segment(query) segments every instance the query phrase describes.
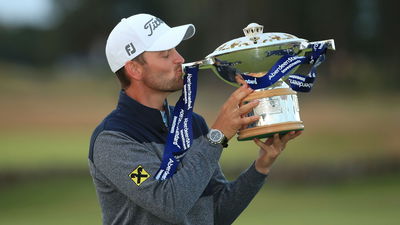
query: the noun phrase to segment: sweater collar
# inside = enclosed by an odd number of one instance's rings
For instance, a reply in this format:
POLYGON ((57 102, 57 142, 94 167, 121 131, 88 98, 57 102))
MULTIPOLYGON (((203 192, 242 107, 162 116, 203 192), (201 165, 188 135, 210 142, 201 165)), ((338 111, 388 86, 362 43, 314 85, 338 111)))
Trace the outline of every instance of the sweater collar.
MULTIPOLYGON (((121 89, 118 103, 117 110, 125 114, 133 120, 137 121, 139 120, 144 122, 148 125, 154 128, 165 128, 161 113, 158 109, 151 108, 143 105, 134 99, 127 95, 125 91, 121 89)), ((169 120, 170 115, 169 111, 171 111, 166 100, 164 104, 166 111, 167 116, 169 120)))

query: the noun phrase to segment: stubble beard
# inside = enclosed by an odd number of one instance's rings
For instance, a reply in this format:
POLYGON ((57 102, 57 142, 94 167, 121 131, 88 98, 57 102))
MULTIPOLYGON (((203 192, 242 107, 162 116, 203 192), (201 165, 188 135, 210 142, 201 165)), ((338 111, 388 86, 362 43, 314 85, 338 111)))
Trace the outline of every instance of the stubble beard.
POLYGON ((174 77, 174 79, 166 80, 160 79, 160 77, 154 76, 147 76, 144 80, 144 84, 149 87, 153 89, 158 91, 172 93, 177 91, 182 90, 183 86, 183 77, 181 76, 174 77))

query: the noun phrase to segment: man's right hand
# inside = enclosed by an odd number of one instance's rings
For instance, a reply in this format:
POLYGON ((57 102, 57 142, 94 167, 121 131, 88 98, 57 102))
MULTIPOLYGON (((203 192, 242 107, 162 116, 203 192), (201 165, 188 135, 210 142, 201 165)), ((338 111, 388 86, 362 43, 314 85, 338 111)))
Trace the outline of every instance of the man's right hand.
POLYGON ((238 83, 243 84, 235 92, 234 91, 221 108, 217 118, 211 128, 220 130, 227 138, 228 140, 232 138, 237 132, 242 127, 259 120, 259 116, 253 116, 247 117, 243 116, 248 113, 255 107, 259 104, 258 100, 254 100, 246 104, 240 105, 241 101, 250 94, 254 91, 248 85, 240 76, 235 76, 238 83))

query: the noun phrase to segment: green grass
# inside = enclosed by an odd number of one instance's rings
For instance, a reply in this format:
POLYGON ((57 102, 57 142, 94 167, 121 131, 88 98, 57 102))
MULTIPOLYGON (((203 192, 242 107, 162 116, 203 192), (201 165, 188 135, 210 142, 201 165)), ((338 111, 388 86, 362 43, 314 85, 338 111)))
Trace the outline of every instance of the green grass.
POLYGON ((0 159, 0 170, 20 170, 34 169, 65 168, 85 168, 87 164, 87 159, 90 135, 90 131, 85 132, 81 131, 74 131, 49 130, 47 131, 24 131, 4 133, 0 134, 0 146, 2 146, 0 152, 2 156, 0 159))
MULTIPOLYGON (((0 159, 0 170, 21 170, 21 167, 31 169, 66 168, 85 168, 87 164, 87 157, 91 132, 90 130, 79 130, 75 131, 58 129, 53 129, 34 131, 17 131, 5 133, 0 133, 0 152, 2 156, 0 159)), ((377 136, 373 137, 367 132, 363 135, 344 135, 340 133, 330 132, 321 132, 313 134, 308 134, 307 130, 302 136, 288 144, 287 148, 278 160, 279 164, 290 166, 331 165, 355 161, 362 162, 384 157, 390 157, 391 151, 384 149, 376 150, 380 148, 376 144, 383 141, 384 137, 377 136)), ((221 162, 224 167, 244 167, 251 163, 257 156, 258 152, 258 148, 252 141, 240 142, 232 139, 229 143, 230 147, 224 151, 221 162)))
MULTIPOLYGON (((249 206, 234 224, 239 225, 263 225, 267 224, 282 225, 294 224, 299 225, 318 225, 322 224, 331 225, 374 225, 378 224, 393 225, 398 224, 398 213, 400 209, 400 181, 398 176, 390 176, 386 177, 375 177, 367 179, 355 180, 345 183, 326 185, 286 185, 278 184, 271 178, 249 206)), ((79 224, 91 225, 100 224, 101 216, 93 185, 89 177, 60 177, 55 175, 52 179, 37 180, 33 179, 11 186, 0 188, 0 224, 15 225, 37 225, 56 224, 60 225, 79 224)))
POLYGON ((101 224, 101 220, 100 209, 97 203, 94 188, 89 177, 81 178, 62 177, 55 174, 53 178, 43 180, 35 179, 20 183, 14 186, 3 187, 0 191, 0 224, 31 225, 35 225, 56 224, 60 225, 81 224, 101 224))
MULTIPOLYGON (((278 160, 284 164, 288 164, 302 166, 306 166, 318 164, 321 165, 334 165, 346 162, 357 161, 363 162, 382 157, 389 157, 392 152, 388 149, 382 148, 378 143, 384 143, 385 136, 378 136, 369 131, 359 132, 364 134, 355 135, 350 132, 322 131, 311 134, 305 131, 302 135, 295 140, 289 142, 284 152, 278 160)), ((233 140, 229 142, 231 148, 227 149, 223 154, 222 162, 226 165, 231 165, 239 163, 243 161, 248 162, 256 158, 258 153, 258 147, 251 141, 241 142, 233 140)))
MULTIPOLYGON (((61 78, 47 79, 25 79, 21 74, 12 76, 0 76, 0 152, 0 171, 24 168, 29 169, 45 169, 57 167, 85 168, 90 135, 95 126, 114 108, 118 92, 118 85, 113 77, 97 80, 92 77, 65 76, 61 78)), ((349 162, 363 162, 383 158, 399 157, 400 146, 397 135, 399 121, 400 105, 392 103, 399 101, 400 96, 354 96, 350 98, 337 96, 322 96, 313 94, 300 96, 301 116, 305 125, 305 130, 302 136, 288 144, 286 151, 279 157, 279 164, 288 166, 292 165, 305 166, 320 164, 326 166, 349 162)), ((219 107, 234 89, 222 85, 218 88, 206 88, 207 82, 201 82, 196 103, 196 111, 205 116, 210 127, 217 114, 219 107)), ((222 163, 224 167, 245 167, 255 159, 258 152, 257 148, 251 141, 239 142, 232 140, 229 147, 222 156, 222 163)), ((172 96, 178 97, 179 93, 172 96)), ((174 103, 173 97, 170 102, 174 103)))
POLYGON ((400 187, 399 175, 391 177, 372 178, 361 180, 354 180, 350 183, 319 186, 281 186, 272 184, 264 186, 264 190, 259 194, 249 208, 245 211, 244 215, 238 219, 236 224, 242 224, 263 225, 267 224, 282 225, 292 224, 301 225, 318 225, 322 224, 331 225, 353 225, 351 224, 375 225, 379 224, 392 225, 398 224, 398 213, 400 210, 400 195, 398 191, 400 187))
MULTIPOLYGON (((3 73, 11 76, 0 78, 0 174, 17 172, 27 174, 32 171, 38 176, 16 183, 0 187, 0 224, 18 225, 75 224, 100 224, 100 211, 90 177, 65 177, 68 171, 87 171, 87 156, 91 132, 99 121, 114 108, 119 86, 114 80, 103 78, 100 82, 93 77, 82 79, 77 76, 64 76, 64 78, 50 80, 29 78, 17 74, 3 73), (40 176, 43 172, 52 177, 40 176), (63 170, 63 174, 56 173, 63 170)), ((300 96, 301 117, 305 125, 305 130, 302 136, 288 144, 287 148, 278 160, 276 170, 280 171, 282 167, 303 168, 337 167, 343 164, 356 166, 386 158, 399 159, 400 145, 398 138, 398 129, 400 108, 398 96, 320 96, 314 93, 300 96)), ((235 224, 240 225, 275 224, 339 225, 378 224, 390 225, 398 223, 400 180, 398 176, 354 180, 350 183, 317 186, 281 185, 271 176, 269 182, 235 224)), ((210 126, 216 117, 218 109, 233 90, 216 84, 211 88, 205 87, 208 81, 200 83, 198 98, 196 102, 196 111, 205 116, 210 126)), ((228 149, 224 150, 221 163, 225 171, 230 169, 245 168, 257 157, 258 149, 251 141, 239 142, 232 140, 228 149)))

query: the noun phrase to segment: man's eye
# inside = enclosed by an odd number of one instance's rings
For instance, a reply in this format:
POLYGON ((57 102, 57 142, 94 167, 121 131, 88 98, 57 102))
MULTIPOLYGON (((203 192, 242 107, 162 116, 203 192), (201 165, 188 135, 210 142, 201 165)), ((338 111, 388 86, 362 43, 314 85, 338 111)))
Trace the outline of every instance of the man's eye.
POLYGON ((163 58, 168 58, 170 54, 169 51, 164 51, 160 53, 160 56, 163 58))

